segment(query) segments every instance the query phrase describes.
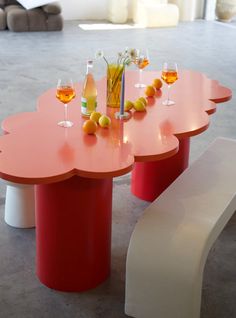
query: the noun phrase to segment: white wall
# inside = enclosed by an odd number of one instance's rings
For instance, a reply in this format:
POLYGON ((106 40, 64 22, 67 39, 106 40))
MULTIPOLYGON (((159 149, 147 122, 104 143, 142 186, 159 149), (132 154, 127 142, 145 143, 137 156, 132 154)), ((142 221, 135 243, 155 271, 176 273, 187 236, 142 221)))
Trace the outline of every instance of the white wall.
POLYGON ((216 4, 217 0, 208 0, 206 4, 206 20, 215 20, 216 18, 215 10, 216 8, 216 4))
MULTIPOLYGON (((107 19, 108 13, 108 6, 109 0, 58 0, 61 4, 63 12, 63 15, 64 19, 69 20, 77 19, 84 20, 102 20, 107 19)), ((129 7, 130 7, 131 0, 126 1, 128 2, 129 7)), ((116 0, 114 1, 118 1, 120 0, 116 0)), ((130 17, 130 12, 129 15, 130 17)))
POLYGON ((204 0, 198 0, 197 3, 196 12, 197 10, 195 17, 196 18, 203 18, 204 10, 204 0))
POLYGON ((107 18, 107 14, 108 0, 60 0, 63 12, 63 17, 68 20, 79 19, 83 20, 84 19, 94 19, 98 20, 107 18))
MULTIPOLYGON (((77 19, 82 20, 102 20, 107 19, 108 11, 108 6, 109 0, 59 0, 62 6, 63 14, 64 19, 69 20, 77 19)), ((186 3, 191 2, 196 2, 196 10, 195 17, 199 18, 202 17, 203 5, 204 0, 177 0, 169 2, 177 2, 181 3, 186 1, 186 3)), ((131 17, 131 4, 132 0, 127 0, 129 9, 129 17, 131 17)), ((114 1, 120 1, 116 0, 114 1)))
POLYGON ((204 0, 171 0, 168 2, 175 4, 179 7, 180 11, 180 21, 192 21, 195 19, 202 18, 203 16, 204 0))

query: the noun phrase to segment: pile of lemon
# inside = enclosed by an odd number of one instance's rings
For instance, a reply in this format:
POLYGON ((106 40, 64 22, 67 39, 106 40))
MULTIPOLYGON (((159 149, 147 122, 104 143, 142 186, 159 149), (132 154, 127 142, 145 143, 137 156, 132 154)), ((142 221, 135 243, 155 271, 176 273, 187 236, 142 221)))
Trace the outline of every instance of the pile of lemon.
MULTIPOLYGON (((154 78, 152 85, 148 85, 145 90, 146 99, 145 97, 139 97, 136 101, 132 102, 133 101, 127 100, 125 102, 124 109, 125 111, 129 111, 132 109, 139 112, 145 111, 148 102, 147 99, 148 98, 156 96, 155 95, 157 90, 161 89, 162 85, 162 83, 161 79, 156 78, 155 80, 154 78)), ((107 128, 111 125, 111 121, 110 117, 104 114, 100 114, 102 113, 95 111, 91 113, 90 118, 83 123, 83 131, 88 134, 95 134, 99 125, 101 127, 103 128, 107 128)))
MULTIPOLYGON (((136 111, 145 111, 146 109, 147 103, 147 99, 144 97, 140 97, 135 101, 133 102, 129 100, 126 100, 125 103, 124 107, 125 111, 129 111, 133 108, 136 111)), ((157 90, 161 89, 162 85, 162 83, 161 79, 157 78, 155 80, 154 78, 152 85, 148 85, 145 90, 145 93, 146 97, 154 97, 156 93, 157 90)))
POLYGON ((137 111, 144 111, 146 108, 147 103, 147 99, 143 97, 139 97, 136 101, 133 102, 129 100, 126 100, 124 106, 124 110, 126 111, 130 111, 132 108, 137 111))
POLYGON ((83 123, 83 131, 88 134, 95 134, 97 130, 99 124, 102 128, 107 128, 111 125, 111 121, 110 117, 104 114, 102 114, 99 112, 94 111, 94 112, 91 113, 90 118, 83 123))

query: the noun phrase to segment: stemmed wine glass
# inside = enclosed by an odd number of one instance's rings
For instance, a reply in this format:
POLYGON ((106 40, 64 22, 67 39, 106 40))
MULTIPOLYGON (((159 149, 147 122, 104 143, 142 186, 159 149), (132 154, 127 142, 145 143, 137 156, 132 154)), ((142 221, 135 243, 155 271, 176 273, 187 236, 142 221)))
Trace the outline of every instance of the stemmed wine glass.
POLYGON ((58 123, 59 126, 68 128, 73 126, 73 122, 69 121, 67 118, 67 105, 75 96, 75 91, 73 83, 74 82, 70 79, 59 79, 57 85, 56 97, 64 104, 64 120, 59 122, 58 123))
POLYGON ((137 88, 142 88, 146 87, 146 85, 142 83, 142 74, 143 70, 149 63, 149 57, 148 50, 146 49, 142 50, 137 50, 136 53, 137 53, 134 60, 135 65, 138 67, 139 71, 139 83, 136 83, 135 86, 137 88))
POLYGON ((162 104, 167 106, 174 105, 175 103, 174 101, 170 100, 169 96, 170 94, 170 88, 173 83, 178 79, 178 73, 177 64, 174 62, 166 62, 163 64, 162 71, 162 75, 161 77, 163 80, 168 86, 167 96, 167 100, 164 100, 162 104))

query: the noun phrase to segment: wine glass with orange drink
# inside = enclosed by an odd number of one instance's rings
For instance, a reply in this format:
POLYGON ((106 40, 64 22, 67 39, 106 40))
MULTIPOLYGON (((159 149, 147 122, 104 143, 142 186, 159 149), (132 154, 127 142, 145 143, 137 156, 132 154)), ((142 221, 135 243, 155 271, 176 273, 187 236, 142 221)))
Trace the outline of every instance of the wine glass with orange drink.
POLYGON ((178 79, 178 73, 177 64, 174 62, 165 62, 163 65, 162 71, 162 75, 161 77, 164 82, 168 85, 167 95, 167 99, 163 101, 162 105, 168 105, 166 106, 174 105, 175 103, 174 101, 170 100, 169 95, 170 97, 170 88, 173 83, 178 79))
POLYGON ((69 121, 67 117, 67 108, 68 104, 75 96, 75 91, 73 83, 74 82, 70 79, 59 79, 57 85, 56 96, 64 105, 64 120, 63 120, 59 122, 58 123, 59 126, 67 128, 73 126, 73 122, 69 121))
POLYGON ((143 88, 147 86, 143 83, 142 82, 142 73, 144 68, 148 65, 149 65, 149 56, 148 51, 147 49, 141 50, 137 49, 139 50, 136 50, 137 53, 134 60, 134 64, 138 67, 139 71, 139 83, 136 83, 135 86, 137 88, 143 88))

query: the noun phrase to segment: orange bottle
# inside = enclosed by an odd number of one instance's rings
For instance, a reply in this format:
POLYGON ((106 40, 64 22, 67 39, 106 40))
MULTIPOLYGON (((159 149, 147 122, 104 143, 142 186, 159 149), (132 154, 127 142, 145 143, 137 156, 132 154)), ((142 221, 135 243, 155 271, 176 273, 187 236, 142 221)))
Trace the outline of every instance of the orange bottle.
POLYGON ((86 76, 84 81, 82 94, 81 101, 81 112, 83 116, 85 116, 89 117, 92 112, 96 111, 97 103, 97 90, 96 85, 92 71, 93 69, 93 61, 89 60, 88 62, 87 60, 87 69, 86 76))

